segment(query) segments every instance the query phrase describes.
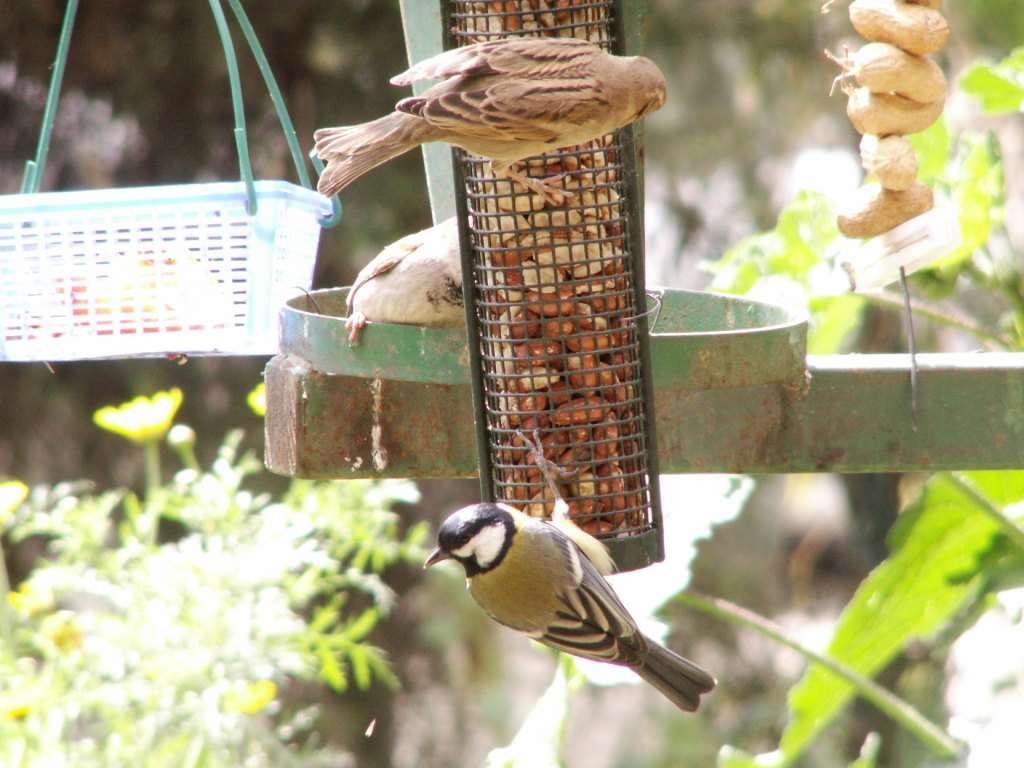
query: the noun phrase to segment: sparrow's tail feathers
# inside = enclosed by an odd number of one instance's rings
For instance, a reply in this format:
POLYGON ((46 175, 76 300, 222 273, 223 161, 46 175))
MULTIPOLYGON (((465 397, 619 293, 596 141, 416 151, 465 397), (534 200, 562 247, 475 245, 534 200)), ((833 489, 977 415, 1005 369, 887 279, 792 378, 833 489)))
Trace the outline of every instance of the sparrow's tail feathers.
POLYGON ((696 711, 699 705, 701 695, 710 691, 717 684, 713 677, 695 664, 648 638, 646 651, 641 657, 639 665, 633 668, 644 680, 656 688, 679 708, 685 711, 696 711))
POLYGON ((314 135, 316 155, 328 164, 318 182, 318 191, 325 196, 333 195, 373 168, 408 151, 429 139, 430 127, 419 118, 402 113, 394 112, 376 120, 353 126, 319 129, 314 135))

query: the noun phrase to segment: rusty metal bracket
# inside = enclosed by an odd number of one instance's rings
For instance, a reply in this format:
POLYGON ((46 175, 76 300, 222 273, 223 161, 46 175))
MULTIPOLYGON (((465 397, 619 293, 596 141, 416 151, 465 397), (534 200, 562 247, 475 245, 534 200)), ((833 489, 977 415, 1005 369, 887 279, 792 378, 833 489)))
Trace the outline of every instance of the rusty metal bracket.
MULTIPOLYGON (((1024 354, 919 354, 919 431, 910 428, 908 355, 857 355, 805 357, 805 323, 778 308, 714 294, 668 291, 651 340, 660 467, 664 473, 709 472, 763 473, 891 471, 1024 468, 1024 354)), ((421 478, 472 477, 477 473, 473 410, 463 330, 444 331, 374 323, 366 328, 361 347, 348 347, 343 330, 344 289, 313 294, 324 315, 309 313, 304 296, 282 311, 282 353, 267 365, 266 463, 272 471, 289 476, 324 478, 400 477, 421 478)))

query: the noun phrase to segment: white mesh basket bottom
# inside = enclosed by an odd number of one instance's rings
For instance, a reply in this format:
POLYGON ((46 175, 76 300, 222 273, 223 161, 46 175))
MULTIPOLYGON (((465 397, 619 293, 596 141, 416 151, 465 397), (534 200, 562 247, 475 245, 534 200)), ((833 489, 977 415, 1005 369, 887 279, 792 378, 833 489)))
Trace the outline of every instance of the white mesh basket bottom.
POLYGON ((320 232, 320 219, 331 211, 329 201, 315 193, 287 182, 257 181, 257 214, 247 215, 245 188, 241 182, 0 197, 0 360, 67 360, 172 354, 274 354, 277 349, 276 313, 285 300, 310 287, 320 232))

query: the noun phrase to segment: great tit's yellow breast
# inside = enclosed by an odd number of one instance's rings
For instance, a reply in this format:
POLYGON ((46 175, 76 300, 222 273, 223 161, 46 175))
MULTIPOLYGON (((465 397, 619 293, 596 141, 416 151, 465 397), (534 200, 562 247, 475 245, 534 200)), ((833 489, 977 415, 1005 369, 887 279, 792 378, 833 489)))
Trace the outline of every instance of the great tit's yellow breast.
POLYGON ((562 550, 551 534, 545 531, 540 523, 531 521, 519 529, 503 560, 494 569, 469 578, 469 591, 478 604, 497 621, 518 630, 529 632, 545 629, 555 617, 555 613, 561 605, 556 595, 564 589, 570 577, 562 550))

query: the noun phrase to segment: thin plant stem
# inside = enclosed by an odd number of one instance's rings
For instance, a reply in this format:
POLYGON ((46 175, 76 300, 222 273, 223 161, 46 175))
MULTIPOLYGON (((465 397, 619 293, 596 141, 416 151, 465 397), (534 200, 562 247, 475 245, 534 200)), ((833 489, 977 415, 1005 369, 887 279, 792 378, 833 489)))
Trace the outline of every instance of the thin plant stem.
POLYGON ((3 544, 0 539, 0 636, 3 642, 3 654, 14 654, 13 609, 7 597, 11 591, 7 570, 3 544))
POLYGON ((821 665, 853 686, 859 694, 916 736, 934 752, 945 757, 954 757, 962 751, 961 744, 910 704, 847 665, 833 658, 810 649, 788 636, 781 627, 762 616, 722 599, 683 592, 677 597, 690 607, 735 625, 751 629, 786 647, 795 651, 811 662, 821 665))
MULTIPOLYGON (((955 316, 931 304, 912 299, 911 304, 913 312, 919 316, 943 325, 963 331, 992 344, 1003 350, 1012 350, 1016 348, 1011 340, 993 331, 964 318, 955 316)), ((864 299, 877 305, 902 309, 904 308, 904 299, 889 293, 865 293, 861 295, 864 299)))
POLYGON ((965 495, 969 496, 981 509, 984 513, 997 523, 1002 530, 1014 544, 1024 551, 1024 529, 1010 518, 989 499, 975 488, 973 484, 958 474, 950 474, 951 479, 965 495))
POLYGON ((154 439, 143 442, 145 461, 145 482, 146 498, 150 500, 161 484, 161 468, 159 446, 159 440, 154 439))

